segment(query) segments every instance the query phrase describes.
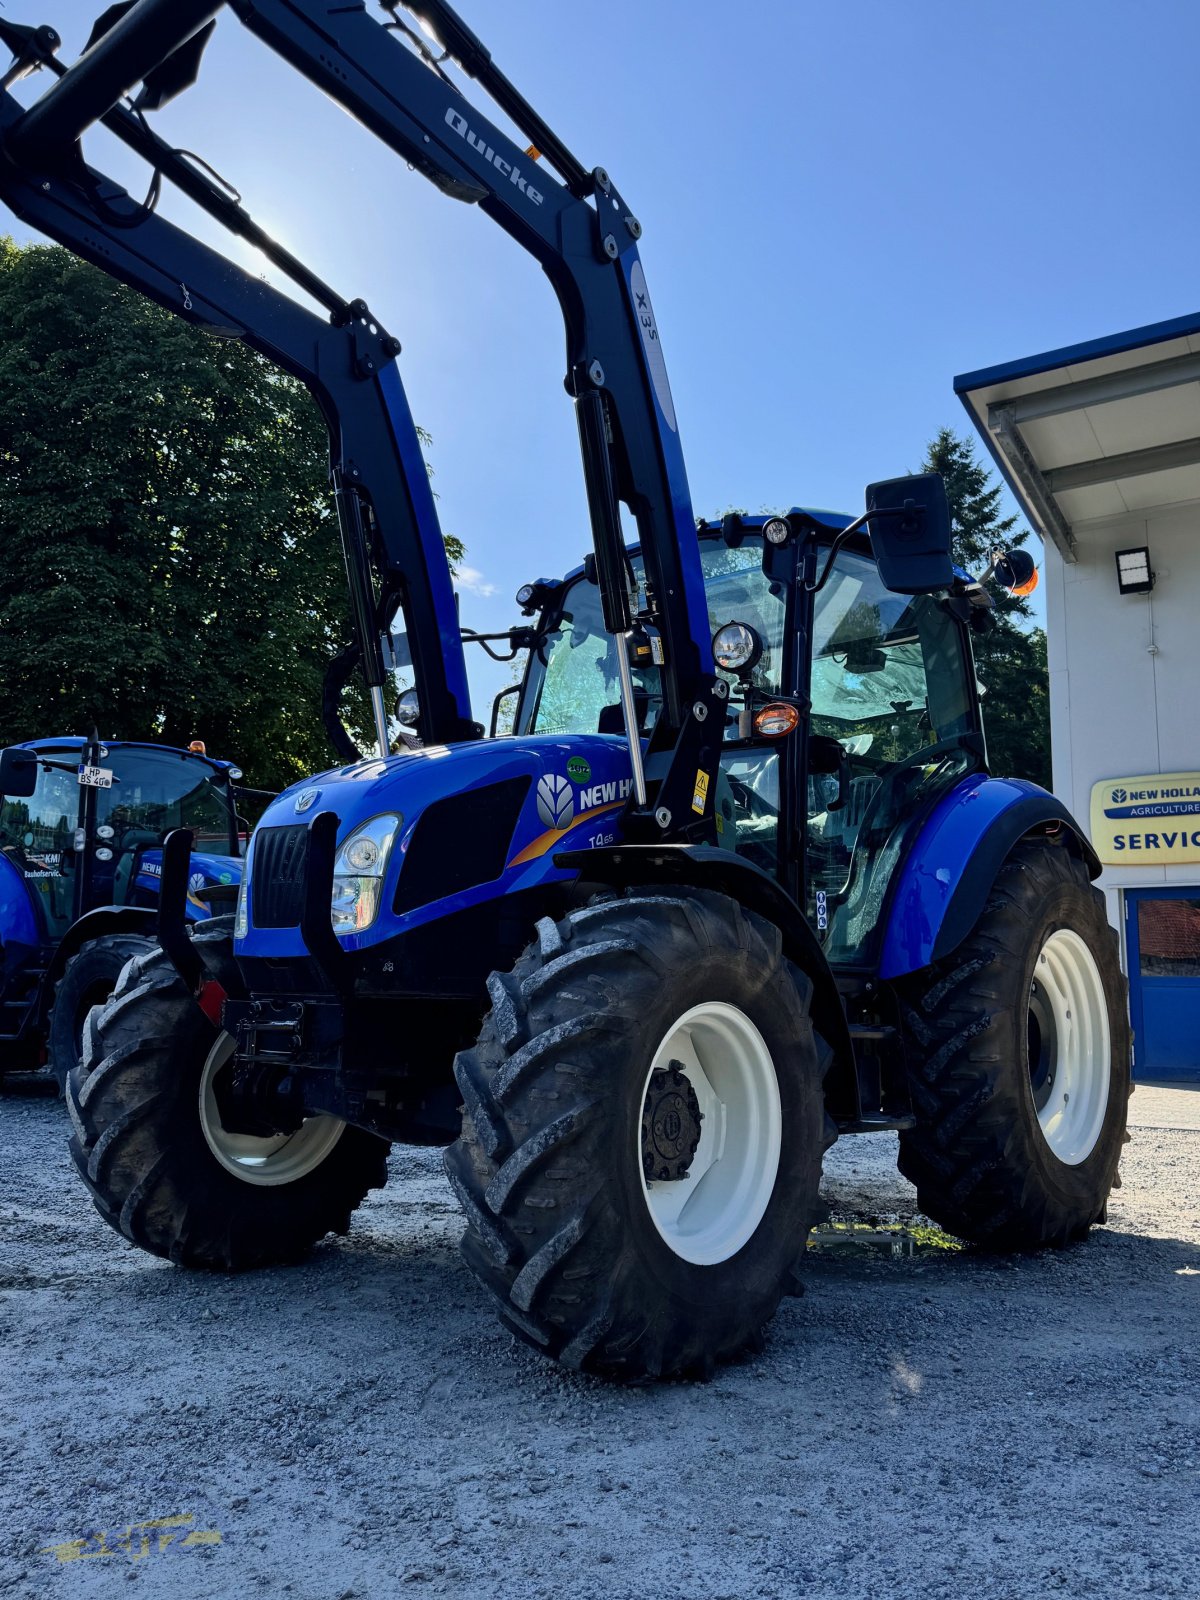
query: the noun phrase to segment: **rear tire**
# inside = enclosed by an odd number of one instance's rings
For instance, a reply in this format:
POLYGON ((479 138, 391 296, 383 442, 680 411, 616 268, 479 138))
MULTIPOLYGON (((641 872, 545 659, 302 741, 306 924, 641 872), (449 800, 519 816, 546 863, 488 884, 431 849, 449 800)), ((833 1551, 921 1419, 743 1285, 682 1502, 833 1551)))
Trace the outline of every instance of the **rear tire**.
MULTIPOLYGON (((67 1101, 74 1129, 70 1151, 101 1215, 130 1242, 181 1265, 229 1271, 296 1261, 327 1233, 346 1234, 352 1214, 369 1191, 385 1183, 387 1142, 353 1126, 321 1130, 322 1119, 310 1119, 292 1140, 251 1140, 228 1134, 212 1121, 211 1082, 230 1040, 201 1013, 163 952, 156 946, 127 965, 109 1002, 87 1016, 82 1063, 68 1078, 67 1101)), ((201 924, 191 935, 217 976, 232 965, 232 918, 220 918, 201 924)))
POLYGON ((1091 885, 1083 865, 1064 845, 1040 841, 1020 844, 1002 867, 983 914, 965 942, 941 964, 905 982, 901 997, 908 1071, 917 1126, 900 1137, 899 1169, 916 1185, 921 1209, 949 1232, 996 1249, 1022 1249, 1069 1243, 1104 1218, 1126 1134, 1131 1049, 1126 984, 1103 896, 1091 885))
POLYGON ((459 1054, 454 1071, 464 1100, 463 1135, 446 1154, 447 1171, 467 1215, 463 1256, 499 1303, 501 1318, 519 1337, 571 1367, 629 1379, 712 1372, 714 1365, 757 1343, 802 1259, 810 1228, 824 1213, 817 1199, 822 1157, 834 1135, 822 1098, 828 1052, 809 1020, 811 982, 784 957, 779 929, 718 893, 676 887, 597 901, 556 923, 546 918, 512 974, 489 979, 492 1007, 475 1048, 459 1054))
POLYGON ((60 1094, 65 1094, 68 1075, 80 1064, 85 1020, 92 1007, 103 1005, 115 988, 122 971, 129 961, 154 949, 154 940, 141 935, 125 933, 105 936, 89 941, 68 962, 56 987, 49 1019, 47 1044, 49 1068, 57 1083, 60 1094))

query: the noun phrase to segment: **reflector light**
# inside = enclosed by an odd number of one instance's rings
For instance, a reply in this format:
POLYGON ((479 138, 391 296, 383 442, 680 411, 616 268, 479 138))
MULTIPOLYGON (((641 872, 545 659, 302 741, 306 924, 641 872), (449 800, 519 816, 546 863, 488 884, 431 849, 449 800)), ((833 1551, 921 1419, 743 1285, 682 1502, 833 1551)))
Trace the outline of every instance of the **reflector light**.
POLYGON ((766 705, 755 713, 753 720, 755 730, 760 736, 773 738, 785 736, 795 730, 800 721, 800 714, 795 706, 782 702, 774 702, 766 705))

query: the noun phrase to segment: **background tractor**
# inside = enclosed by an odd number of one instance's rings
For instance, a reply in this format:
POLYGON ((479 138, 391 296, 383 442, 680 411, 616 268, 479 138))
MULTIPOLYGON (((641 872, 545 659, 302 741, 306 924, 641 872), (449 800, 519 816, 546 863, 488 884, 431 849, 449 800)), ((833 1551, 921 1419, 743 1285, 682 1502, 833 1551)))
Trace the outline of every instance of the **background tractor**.
POLYGON ((0 1074, 48 1068, 62 1089, 69 1071, 78 1064, 84 1019, 91 1008, 108 997, 125 962, 153 948, 164 838, 174 828, 189 828, 198 842, 187 885, 186 916, 197 922, 211 917, 222 900, 235 897, 242 867, 236 799, 240 770, 228 762, 210 759, 199 749, 66 737, 35 740, 0 753, 0 1074))
POLYGON ((1069 1242, 1103 1217, 1124 1134, 1129 1045, 1122 981, 1087 839, 1053 795, 988 773, 969 643, 983 590, 951 567, 946 493, 936 476, 874 483, 861 518, 803 512, 696 527, 663 351, 637 246, 643 227, 604 169, 586 169, 500 72, 477 37, 442 0, 384 5, 390 20, 316 0, 229 0, 246 26, 453 198, 481 205, 546 271, 561 304, 593 540, 586 565, 564 582, 538 580, 517 596, 531 621, 508 641, 531 649, 513 736, 484 742, 466 704, 462 649, 440 537, 388 338, 359 302, 347 306, 256 229, 226 194, 148 128, 144 114, 192 79, 217 3, 138 0, 67 70, 43 32, 2 25, 19 58, 58 77, 32 109, 0 97, 0 193, 28 221, 189 318, 251 341, 309 383, 330 425, 334 479, 361 664, 376 708, 377 750, 284 792, 254 830, 234 918, 185 929, 189 830, 166 839, 156 949, 127 966, 111 1000, 87 1019, 82 1067, 70 1077, 75 1159, 103 1214, 137 1244, 180 1263, 222 1269, 295 1258, 328 1230, 344 1230, 395 1140, 447 1144, 447 1171, 466 1215, 465 1255, 517 1334, 568 1365, 626 1377, 707 1371, 757 1337, 790 1287, 816 1216, 822 1154, 836 1134, 895 1129, 925 1210, 962 1236, 1009 1249, 1069 1242), (327 328, 139 205, 83 161, 78 138, 97 119, 329 306, 327 328), (403 631, 416 692, 407 710, 422 745, 391 756, 382 691, 403 631), (483 86, 520 134, 513 140, 464 97, 454 66, 483 86))

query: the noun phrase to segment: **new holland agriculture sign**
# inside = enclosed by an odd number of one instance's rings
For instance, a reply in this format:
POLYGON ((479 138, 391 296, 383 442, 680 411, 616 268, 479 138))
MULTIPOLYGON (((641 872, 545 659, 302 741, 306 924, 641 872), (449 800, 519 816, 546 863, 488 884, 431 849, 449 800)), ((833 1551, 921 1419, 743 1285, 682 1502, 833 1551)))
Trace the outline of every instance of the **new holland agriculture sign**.
POLYGON ((1108 865, 1151 866, 1200 863, 1200 771, 1109 779, 1093 786, 1091 802, 1091 839, 1102 862, 1108 865))

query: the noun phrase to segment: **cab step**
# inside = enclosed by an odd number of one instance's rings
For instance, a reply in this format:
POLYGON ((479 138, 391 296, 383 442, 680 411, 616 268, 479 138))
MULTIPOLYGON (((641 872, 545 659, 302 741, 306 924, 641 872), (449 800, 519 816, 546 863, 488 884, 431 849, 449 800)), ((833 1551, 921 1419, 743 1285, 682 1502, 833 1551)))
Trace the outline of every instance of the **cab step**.
POLYGON ((886 1132, 904 1132, 916 1126, 916 1117, 910 1113, 894 1117, 868 1115, 853 1119, 848 1119, 837 1123, 839 1135, 861 1133, 886 1132))

